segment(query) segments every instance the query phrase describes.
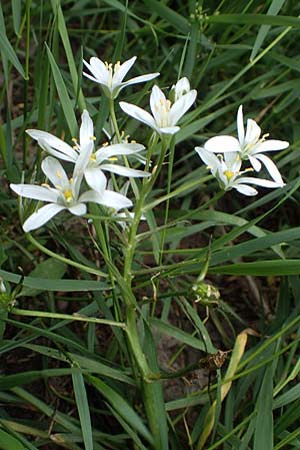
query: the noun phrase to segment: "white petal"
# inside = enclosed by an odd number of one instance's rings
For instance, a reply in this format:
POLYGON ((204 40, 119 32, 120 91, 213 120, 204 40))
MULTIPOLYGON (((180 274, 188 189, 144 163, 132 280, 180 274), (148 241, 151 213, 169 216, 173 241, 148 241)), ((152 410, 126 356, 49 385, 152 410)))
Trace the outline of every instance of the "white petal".
POLYGON ((170 110, 171 124, 175 125, 179 120, 187 111, 192 105, 195 101, 196 100, 197 92, 196 90, 191 90, 191 91, 184 95, 179 98, 172 106, 170 110))
POLYGON ((251 196, 257 195, 258 193, 258 191, 254 188, 247 185, 239 184, 235 185, 232 187, 237 190, 239 192, 244 195, 251 196))
POLYGON ((156 124, 154 119, 148 112, 137 106, 126 102, 120 102, 119 104, 122 110, 129 115, 142 122, 159 132, 159 130, 156 124))
POLYGON ((41 130, 29 129, 25 131, 34 139, 37 140, 40 146, 47 151, 49 149, 43 145, 45 143, 54 149, 59 151, 62 155, 68 156, 70 161, 76 160, 77 154, 75 150, 72 147, 62 140, 51 134, 41 130))
POLYGON ((208 151, 201 147, 196 147, 195 150, 203 161, 211 171, 211 173, 215 176, 218 169, 220 165, 220 161, 214 153, 208 151))
MULTIPOLYGON (((109 72, 106 66, 99 58, 95 57, 91 57, 90 60, 90 64, 85 61, 82 61, 85 65, 90 71, 95 78, 98 83, 107 84, 109 76, 109 72)), ((84 74, 87 75, 89 74, 84 74)))
POLYGON ((162 113, 162 108, 167 104, 167 100, 164 94, 161 90, 157 85, 153 85, 150 97, 150 106, 152 114, 156 123, 160 125, 162 113))
POLYGON ((94 130, 93 123, 91 119, 87 110, 84 110, 81 117, 82 117, 82 121, 80 129, 80 145, 82 151, 86 146, 89 147, 93 142, 94 130))
POLYGON ((24 223, 23 226, 24 231, 27 232, 31 231, 38 228, 43 225, 47 222, 53 217, 61 211, 65 209, 65 207, 61 205, 59 205, 55 203, 51 203, 42 207, 31 215, 28 218, 24 223))
POLYGON ((55 189, 27 184, 10 184, 11 189, 19 195, 23 197, 43 201, 56 202, 59 194, 57 190, 55 189))
POLYGON ((222 135, 220 136, 216 136, 211 138, 204 144, 204 148, 209 151, 216 153, 231 152, 236 152, 240 151, 240 146, 239 141, 235 138, 231 136, 226 135, 222 135))
POLYGON ((175 86, 172 86, 172 90, 173 88, 175 92, 175 102, 181 97, 190 91, 190 83, 187 77, 183 77, 179 80, 178 80, 175 86))
POLYGON ((77 204, 72 206, 68 208, 67 208, 69 212, 77 216, 81 216, 85 214, 87 210, 87 208, 85 204, 83 203, 77 203, 77 204))
POLYGON ((40 139, 39 142, 40 147, 44 150, 50 155, 62 160, 67 161, 73 163, 75 162, 78 156, 78 153, 74 150, 72 149, 74 153, 72 157, 69 156, 62 152, 56 150, 51 147, 42 139, 40 139))
POLYGON ((270 139, 271 140, 266 140, 262 142, 259 146, 257 150, 254 151, 254 153, 257 152, 261 153, 262 152, 271 151, 275 151, 284 149, 288 147, 290 142, 278 140, 274 140, 270 139))
POLYGON ((272 177, 274 181, 282 185, 284 185, 281 175, 275 164, 270 158, 265 155, 259 154, 260 155, 256 155, 256 158, 260 160, 263 163, 270 175, 272 177))
POLYGON ((106 190, 101 194, 95 191, 90 190, 82 194, 79 199, 80 201, 97 203, 104 206, 118 210, 123 208, 127 208, 132 206, 132 202, 128 198, 121 194, 108 190, 106 190))
POLYGON ((247 126, 245 138, 244 143, 244 145, 246 145, 250 143, 255 143, 257 142, 259 138, 261 133, 261 129, 255 121, 251 119, 248 119, 247 122, 247 126))
POLYGON ((149 81, 155 78, 161 74, 159 73, 149 73, 151 74, 147 74, 135 77, 121 84, 121 89, 122 89, 127 86, 130 85, 149 81))
POLYGON ((256 157, 250 156, 249 154, 249 160, 252 166, 256 172, 259 172, 261 169, 261 164, 256 157))
POLYGON ((123 79, 131 68, 134 63, 135 62, 137 57, 135 56, 134 56, 120 65, 118 69, 114 71, 113 82, 113 88, 115 88, 115 86, 119 86, 122 83, 123 79))
POLYGON ((224 155, 224 161, 228 169, 229 170, 236 173, 240 171, 241 165, 242 164, 240 154, 237 152, 225 152, 224 155))
POLYGON ((50 156, 45 158, 42 162, 42 169, 44 173, 47 177, 53 184, 56 188, 58 186, 62 187, 65 186, 69 184, 69 181, 67 176, 62 166, 59 161, 54 158, 50 156))
POLYGON ((277 182, 264 179, 252 177, 241 177, 239 180, 239 182, 252 184, 269 188, 275 188, 282 187, 286 184, 282 183, 279 183, 277 182))
POLYGON ((101 168, 96 168, 90 167, 92 168, 87 168, 84 173, 85 178, 88 185, 93 189, 99 193, 102 193, 105 189, 107 184, 107 180, 104 174, 100 169, 101 168))
POLYGON ((139 152, 145 149, 144 145, 133 143, 130 143, 126 144, 114 144, 98 149, 95 153, 97 163, 100 163, 105 160, 111 157, 119 155, 128 155, 139 152))
POLYGON ((244 106, 240 105, 238 110, 237 117, 237 122, 238 138, 241 146, 243 146, 244 143, 245 133, 243 119, 243 107, 244 106))
POLYGON ((171 126, 169 127, 165 127, 159 128, 160 133, 164 134, 168 134, 172 135, 176 133, 180 130, 180 127, 178 126, 171 126))
POLYGON ((101 170, 106 170, 112 173, 115 173, 122 176, 131 177, 147 177, 151 175, 150 173, 143 171, 130 168, 129 168, 115 164, 104 164, 102 165, 101 166, 101 170))
POLYGON ((101 201, 100 203, 105 206, 112 208, 118 211, 119 210, 124 208, 128 208, 132 206, 132 201, 123 195, 112 191, 106 190, 101 196, 101 201))

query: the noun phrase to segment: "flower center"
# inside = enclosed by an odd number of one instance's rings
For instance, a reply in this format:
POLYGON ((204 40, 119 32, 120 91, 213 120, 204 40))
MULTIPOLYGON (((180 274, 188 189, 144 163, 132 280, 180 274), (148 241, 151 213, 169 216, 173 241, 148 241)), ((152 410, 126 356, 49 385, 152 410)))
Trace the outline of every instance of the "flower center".
POLYGON ((63 191, 63 195, 65 199, 68 204, 71 203, 74 197, 73 196, 72 190, 70 189, 66 189, 63 191))
POLYGON ((229 182, 233 177, 234 175, 234 172, 229 170, 225 170, 223 173, 226 177, 229 182))
POLYGON ((157 120, 159 127, 166 127, 170 126, 170 111, 172 104, 170 100, 164 99, 160 99, 160 101, 159 102, 155 104, 155 109, 157 112, 158 116, 158 120, 157 120))

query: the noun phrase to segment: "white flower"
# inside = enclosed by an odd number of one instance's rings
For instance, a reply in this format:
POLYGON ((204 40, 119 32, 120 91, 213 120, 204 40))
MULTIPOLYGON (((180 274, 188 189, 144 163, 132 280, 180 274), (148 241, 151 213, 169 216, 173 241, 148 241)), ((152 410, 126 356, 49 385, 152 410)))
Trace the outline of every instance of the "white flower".
POLYGON ((139 152, 145 148, 142 144, 130 143, 115 144, 104 146, 94 152, 94 130, 93 123, 89 115, 88 111, 84 110, 80 130, 79 142, 73 137, 74 146, 72 147, 62 140, 47 132, 33 129, 26 130, 29 135, 38 141, 39 145, 51 155, 63 160, 78 164, 73 175, 78 175, 79 168, 83 173, 87 182, 92 189, 101 192, 105 177, 103 171, 107 171, 128 177, 146 177, 151 175, 147 172, 130 168, 109 162, 114 160, 121 155, 130 155, 139 152))
POLYGON ((196 147, 195 150, 211 172, 217 179, 220 185, 220 187, 226 191, 231 189, 235 189, 242 194, 249 196, 257 195, 257 190, 248 185, 252 184, 269 188, 273 188, 282 187, 284 184, 273 181, 258 178, 242 176, 247 172, 252 171, 251 168, 241 171, 240 170, 242 163, 239 152, 227 152, 222 155, 217 156, 213 153, 201 147, 196 147))
POLYGON ((240 155, 242 160, 249 159, 250 162, 255 171, 260 171, 263 163, 266 169, 274 181, 282 185, 284 184, 281 175, 273 161, 262 153, 266 152, 279 150, 287 148, 290 144, 286 141, 276 140, 271 139, 266 141, 268 134, 266 134, 261 137, 261 129, 254 120, 250 119, 247 120, 246 134, 244 127, 242 105, 238 108, 237 121, 238 139, 226 135, 213 137, 205 143, 204 148, 210 152, 221 153, 237 151, 240 155))
POLYGON ((159 73, 152 73, 135 77, 127 81, 123 82, 124 78, 136 60, 135 56, 121 64, 119 61, 115 64, 104 62, 96 57, 92 57, 89 62, 83 61, 86 67, 88 68, 92 75, 84 72, 83 75, 100 84, 105 95, 109 98, 116 98, 121 90, 126 86, 151 80, 159 75, 159 73))
POLYGON ((183 77, 174 85, 173 85, 171 89, 170 96, 172 98, 173 102, 175 102, 181 98, 181 97, 189 92, 190 92, 190 85, 189 81, 187 77, 183 77))
POLYGON ((192 105, 196 99, 197 91, 195 90, 189 90, 189 82, 187 86, 186 79, 180 79, 173 88, 175 101, 173 103, 165 97, 165 96, 158 86, 153 86, 150 98, 150 106, 152 113, 152 115, 143 109, 135 105, 125 102, 120 102, 120 106, 124 112, 152 128, 159 134, 168 134, 172 135, 179 131, 180 127, 175 125, 192 105), (184 93, 183 87, 188 89, 188 92, 184 93))
MULTIPOLYGON (((66 209, 71 213, 77 216, 85 215, 87 208, 85 202, 92 202, 118 210, 132 206, 132 202, 124 196, 118 193, 106 189, 106 179, 101 179, 102 187, 101 191, 97 192, 90 190, 85 192, 80 195, 80 188, 82 179, 82 175, 73 176, 69 179, 59 161, 50 156, 43 160, 42 165, 42 170, 54 187, 50 187, 47 183, 41 186, 26 184, 10 184, 11 189, 19 195, 24 197, 47 202, 50 202, 36 211, 24 222, 23 227, 24 231, 28 232, 37 228, 43 225, 61 211, 66 209)), ((78 164, 75 167, 74 172, 79 169, 78 164)))

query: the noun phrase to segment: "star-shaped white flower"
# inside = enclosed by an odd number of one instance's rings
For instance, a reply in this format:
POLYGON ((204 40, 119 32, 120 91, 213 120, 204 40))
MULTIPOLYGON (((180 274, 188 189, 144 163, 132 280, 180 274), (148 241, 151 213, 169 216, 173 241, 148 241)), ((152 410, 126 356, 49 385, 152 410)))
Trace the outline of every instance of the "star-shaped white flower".
MULTIPOLYGON (((87 210, 85 203, 92 202, 111 208, 117 211, 123 208, 131 207, 132 203, 128 198, 121 194, 106 189, 106 178, 102 179, 102 189, 98 191, 90 190, 80 194, 80 188, 82 179, 82 175, 74 175, 69 179, 60 162, 53 157, 49 156, 42 161, 42 170, 54 187, 50 187, 47 183, 40 186, 27 184, 10 184, 12 190, 23 197, 50 203, 40 208, 30 216, 26 220, 23 225, 24 232, 28 232, 37 228, 43 225, 60 212, 66 209, 72 214, 79 216, 84 215, 87 210)), ((80 173, 79 162, 74 168, 80 173)))
POLYGON ((39 130, 31 129, 26 130, 29 135, 38 141, 39 145, 51 155, 63 160, 78 164, 74 176, 78 175, 78 167, 82 171, 89 186, 96 191, 101 192, 105 177, 103 171, 111 172, 122 176, 131 177, 146 177, 151 175, 147 172, 126 167, 110 162, 123 155, 130 155, 141 151, 145 148, 143 145, 135 143, 127 143, 107 145, 102 147, 94 152, 94 130, 93 123, 89 115, 88 111, 84 110, 80 130, 79 142, 73 138, 74 143, 73 147, 55 136, 47 132, 39 130))
POLYGON ((90 58, 90 63, 83 61, 86 67, 88 68, 92 75, 84 72, 83 75, 100 84, 104 94, 109 98, 115 99, 121 90, 126 86, 142 82, 145 82, 153 79, 159 75, 159 73, 152 73, 138 76, 124 82, 123 80, 126 75, 136 60, 136 56, 135 56, 121 64, 119 61, 115 64, 104 62, 99 59, 100 58, 94 57, 90 58))
POLYGON ((174 98, 173 104, 169 98, 168 100, 158 86, 153 86, 150 98, 150 106, 152 115, 143 109, 135 105, 125 102, 120 102, 120 106, 124 112, 152 128, 159 134, 166 134, 173 135, 179 131, 180 127, 176 125, 180 119, 192 105, 197 97, 197 90, 190 90, 188 79, 185 78, 178 81, 176 85, 172 87, 171 95, 172 93, 174 98), (184 92, 186 88, 188 92, 184 92))
POLYGON ((274 181, 278 183, 284 184, 280 173, 273 161, 268 156, 264 155, 265 152, 281 150, 286 148, 290 145, 287 141, 275 140, 273 139, 267 140, 268 133, 261 137, 261 129, 253 119, 248 119, 247 124, 246 133, 245 133, 243 117, 242 105, 238 108, 237 119, 238 140, 234 137, 226 135, 216 136, 210 139, 204 144, 204 148, 210 152, 219 153, 238 151, 242 160, 248 159, 256 172, 260 171, 263 164, 274 181))
POLYGON ((221 188, 226 191, 233 189, 235 189, 242 194, 249 196, 257 195, 257 190, 248 184, 252 184, 269 188, 273 188, 282 187, 284 184, 273 181, 258 178, 242 176, 247 172, 252 171, 252 169, 250 168, 240 172, 242 161, 238 152, 226 152, 222 155, 217 156, 213 153, 201 147, 196 147, 195 150, 211 172, 217 179, 221 188))

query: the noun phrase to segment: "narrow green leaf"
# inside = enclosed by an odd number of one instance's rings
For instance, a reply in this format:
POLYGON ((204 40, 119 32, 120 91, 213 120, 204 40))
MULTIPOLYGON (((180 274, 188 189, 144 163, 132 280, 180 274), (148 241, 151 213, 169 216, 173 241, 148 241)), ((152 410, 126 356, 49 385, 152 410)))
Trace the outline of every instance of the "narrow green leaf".
MULTIPOLYGON (((13 65, 22 77, 25 79, 25 73, 21 64, 15 52, 6 35, 5 26, 4 22, 0 24, 0 45, 1 51, 5 56, 13 65)), ((2 13, 1 2, 0 5, 0 16, 4 17, 3 16, 3 11, 2 13)))
POLYGON ((207 351, 206 348, 205 343, 200 340, 196 338, 176 327, 159 319, 153 318, 151 320, 151 324, 157 328, 161 332, 168 335, 189 346, 196 348, 205 352, 207 351))
POLYGON ((19 33, 21 21, 21 0, 12 0, 11 5, 12 3, 12 9, 13 23, 15 34, 19 36, 19 33))
POLYGON ((229 275, 241 275, 264 276, 272 276, 296 275, 300 274, 300 260, 267 260, 254 262, 233 264, 210 268, 209 271, 211 273, 221 273, 229 275))
POLYGON ((85 386, 84 380, 81 371, 78 369, 72 372, 72 378, 76 403, 80 421, 83 439, 84 440, 85 450, 93 450, 93 442, 91 421, 87 396, 85 386))
POLYGON ((61 74, 58 66, 49 48, 46 43, 46 47, 51 68, 54 80, 58 94, 65 117, 66 121, 68 125, 71 136, 74 137, 77 135, 78 127, 75 115, 73 108, 73 105, 71 101, 64 82, 63 78, 61 74))
MULTIPOLYGON (((66 264, 54 258, 49 258, 44 261, 40 263, 37 267, 30 272, 29 277, 36 278, 41 278, 53 280, 57 279, 61 279, 65 273, 67 268, 66 264)), ((33 296, 37 295, 41 290, 31 289, 24 287, 19 295, 24 296, 33 296)))
POLYGON ((86 377, 91 384, 109 401, 111 405, 126 422, 137 431, 152 445, 153 439, 149 431, 144 424, 142 420, 129 404, 123 397, 110 387, 98 378, 88 375, 86 377))
POLYGON ((3 450, 26 450, 22 443, 21 442, 6 432, 4 430, 0 429, 0 449, 3 450))
MULTIPOLYGON (((251 54, 250 58, 251 62, 254 59, 262 45, 266 37, 268 32, 270 29, 270 25, 262 25, 257 35, 251 54)), ((276 16, 285 2, 285 0, 273 0, 267 12, 267 15, 274 15, 276 16)))
MULTIPOLYGON (((49 291, 75 292, 84 291, 99 291, 112 289, 109 286, 99 281, 80 280, 66 279, 52 279, 42 278, 28 277, 24 277, 22 284, 25 287, 42 291, 46 290, 49 291)), ((0 269, 0 276, 6 281, 14 283, 19 283, 21 280, 21 276, 0 269)))
POLYGON ((153 11, 174 27, 178 31, 186 35, 190 30, 190 25, 188 21, 181 15, 174 10, 164 4, 163 2, 155 0, 144 0, 144 2, 150 11, 153 11))
MULTIPOLYGON (((78 91, 78 101, 81 111, 86 108, 84 96, 81 89, 79 86, 79 79, 75 62, 73 55, 72 49, 70 43, 69 37, 63 13, 61 8, 60 1, 56 0, 51 0, 53 10, 55 15, 57 13, 58 30, 63 43, 67 59, 74 90, 74 96, 78 91)), ((72 135, 75 136, 75 134, 72 135)))
POLYGON ((254 434, 254 445, 253 450, 273 450, 273 417, 272 413, 273 393, 273 368, 271 363, 266 369, 256 405, 258 411, 256 419, 256 426, 254 434))
POLYGON ((264 25, 292 27, 300 28, 300 19, 292 16, 279 16, 260 14, 219 14, 207 17, 208 22, 213 23, 223 23, 236 24, 240 25, 243 24, 264 25))

